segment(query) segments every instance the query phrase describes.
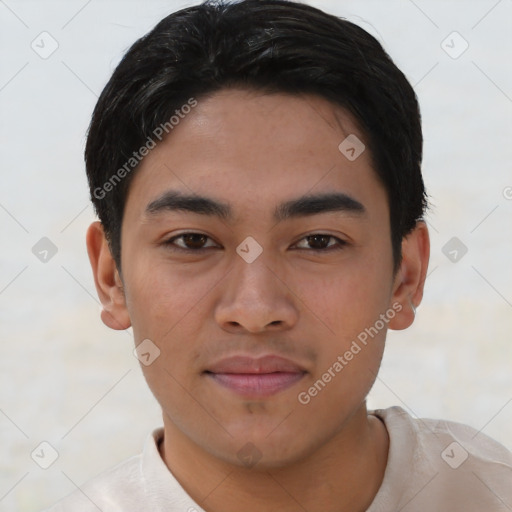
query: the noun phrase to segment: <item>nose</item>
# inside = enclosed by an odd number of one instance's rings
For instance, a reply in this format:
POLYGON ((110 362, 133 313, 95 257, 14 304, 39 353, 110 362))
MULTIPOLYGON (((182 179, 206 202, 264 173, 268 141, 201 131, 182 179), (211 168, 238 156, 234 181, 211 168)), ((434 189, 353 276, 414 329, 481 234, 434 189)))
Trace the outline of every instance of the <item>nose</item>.
POLYGON ((235 267, 222 282, 221 297, 215 308, 215 319, 219 326, 225 330, 236 333, 246 332, 253 333, 259 333, 267 331, 288 330, 294 326, 298 319, 298 309, 296 305, 296 299, 285 278, 267 264, 263 254, 259 258, 251 263, 244 262, 241 258, 234 262, 235 267))

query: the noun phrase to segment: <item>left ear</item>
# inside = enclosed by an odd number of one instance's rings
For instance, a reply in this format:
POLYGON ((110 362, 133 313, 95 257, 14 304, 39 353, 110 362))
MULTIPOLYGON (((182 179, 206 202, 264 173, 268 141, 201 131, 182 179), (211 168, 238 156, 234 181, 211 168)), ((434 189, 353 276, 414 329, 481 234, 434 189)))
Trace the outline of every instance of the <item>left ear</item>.
POLYGON ((396 274, 393 286, 393 292, 391 302, 392 304, 399 303, 402 307, 395 316, 389 323, 389 328, 396 330, 406 329, 413 323, 415 315, 415 310, 421 302, 423 295, 424 285, 426 277, 430 253, 430 243, 427 225, 424 221, 418 221, 414 229, 402 241, 402 259, 400 267, 396 274))

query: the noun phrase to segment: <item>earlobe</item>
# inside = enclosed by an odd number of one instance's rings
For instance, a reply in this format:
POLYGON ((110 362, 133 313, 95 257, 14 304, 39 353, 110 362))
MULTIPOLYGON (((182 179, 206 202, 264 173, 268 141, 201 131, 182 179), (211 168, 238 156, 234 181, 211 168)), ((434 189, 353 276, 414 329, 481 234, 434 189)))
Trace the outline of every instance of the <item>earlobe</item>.
POLYGON ((417 308, 421 302, 424 288, 430 253, 430 244, 428 230, 425 221, 418 221, 416 226, 410 234, 405 237, 402 242, 402 260, 400 268, 396 274, 392 297, 392 303, 399 303, 403 306, 400 312, 389 323, 390 328, 396 330, 406 329, 413 323, 417 308))
POLYGON ((86 240, 88 254, 92 269, 97 293, 102 305, 101 318, 104 324, 113 329, 118 330, 123 330, 130 327, 131 323, 127 309, 126 304, 122 281, 105 236, 102 224, 98 221, 91 223, 87 231, 86 240))

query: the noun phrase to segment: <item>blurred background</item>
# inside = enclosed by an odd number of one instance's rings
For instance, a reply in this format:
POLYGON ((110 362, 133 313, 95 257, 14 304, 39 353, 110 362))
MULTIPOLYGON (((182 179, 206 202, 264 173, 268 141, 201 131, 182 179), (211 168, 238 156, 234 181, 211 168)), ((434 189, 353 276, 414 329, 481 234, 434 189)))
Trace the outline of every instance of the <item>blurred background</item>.
MULTIPOLYGON (((141 450, 147 434, 162 423, 158 405, 145 384, 133 348, 131 333, 110 331, 99 321, 99 305, 85 248, 85 229, 95 218, 89 202, 83 160, 85 134, 96 99, 126 49, 167 14, 196 2, 84 0, 50 1, 0 0, 0 142, 1 146, 0 227, 0 511, 32 512, 45 508, 92 477, 141 450)), ((389 333, 382 369, 368 402, 371 409, 399 405, 418 417, 442 418, 467 423, 512 449, 512 106, 512 2, 508 0, 449 1, 443 0, 310 0, 310 4, 353 21, 377 37, 414 86, 421 105, 424 130, 424 178, 433 204, 428 219, 433 247, 425 296, 413 326, 406 331, 389 333)))

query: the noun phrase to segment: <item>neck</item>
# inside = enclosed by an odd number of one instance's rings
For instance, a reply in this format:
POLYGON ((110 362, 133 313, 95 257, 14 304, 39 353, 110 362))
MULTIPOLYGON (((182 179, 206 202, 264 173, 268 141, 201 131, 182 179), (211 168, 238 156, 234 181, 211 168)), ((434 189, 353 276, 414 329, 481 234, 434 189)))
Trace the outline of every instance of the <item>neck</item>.
POLYGON ((307 511, 312 512, 364 512, 371 504, 382 482, 387 461, 389 438, 384 424, 374 416, 368 415, 365 404, 343 425, 339 432, 308 456, 292 464, 276 468, 260 468, 256 466, 250 469, 226 462, 208 453, 188 438, 164 415, 164 440, 160 449, 163 460, 188 494, 203 508, 209 512, 237 512, 241 509, 248 512, 258 512, 274 510, 285 512, 307 511))

